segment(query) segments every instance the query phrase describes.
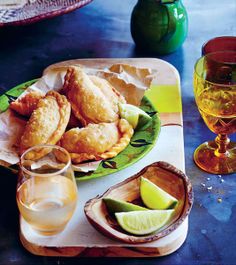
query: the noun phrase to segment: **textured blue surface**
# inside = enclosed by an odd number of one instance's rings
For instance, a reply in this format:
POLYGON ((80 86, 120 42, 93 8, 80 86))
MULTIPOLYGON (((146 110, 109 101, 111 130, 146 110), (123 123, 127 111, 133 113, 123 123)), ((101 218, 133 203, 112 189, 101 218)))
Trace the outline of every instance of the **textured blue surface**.
MULTIPOLYGON (((194 101, 192 84, 193 66, 200 54, 202 44, 207 40, 213 37, 223 35, 236 35, 236 0, 212 0, 204 1, 200 0, 188 1, 183 1, 187 9, 189 17, 189 31, 187 39, 181 48, 172 54, 159 57, 169 62, 177 68, 181 76, 184 124, 186 171, 193 184, 195 195, 195 202, 190 216, 188 237, 185 243, 178 251, 167 257, 146 259, 76 259, 37 257, 30 254, 23 249, 18 238, 18 216, 15 201, 15 193, 16 177, 5 170, 0 171, 1 188, 0 197, 0 265, 16 264, 37 264, 122 264, 130 265, 143 264, 178 264, 182 265, 187 264, 236 264, 236 174, 229 175, 220 177, 205 173, 196 167, 192 159, 192 155, 195 148, 204 141, 216 137, 206 127, 200 117, 194 101)), ((150 54, 136 50, 130 34, 130 15, 136 0, 127 0, 123 1, 115 0, 97 0, 83 8, 63 16, 31 25, 22 27, 0 29, 0 88, 1 93, 18 84, 40 76, 43 69, 47 66, 58 61, 77 58, 116 57, 158 57, 157 55, 150 54)), ((235 134, 232 139, 236 140, 235 134)))

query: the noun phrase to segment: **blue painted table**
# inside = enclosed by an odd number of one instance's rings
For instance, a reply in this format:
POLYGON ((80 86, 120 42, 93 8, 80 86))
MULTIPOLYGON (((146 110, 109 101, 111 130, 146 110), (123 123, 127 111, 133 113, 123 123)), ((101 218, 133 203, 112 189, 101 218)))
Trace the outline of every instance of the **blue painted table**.
MULTIPOLYGON (((184 126, 186 172, 190 177, 195 191, 195 202, 189 220, 189 234, 184 244, 178 251, 167 257, 146 259, 107 259, 101 258, 94 260, 87 258, 53 258, 33 256, 24 250, 19 241, 18 234, 18 214, 15 199, 15 193, 16 177, 5 170, 0 171, 1 186, 0 199, 0 265, 16 264, 39 264, 112 264, 158 264, 236 264, 236 173, 221 177, 205 173, 196 167, 192 159, 193 152, 197 145, 215 136, 206 127, 200 117, 194 101, 192 85, 193 66, 196 60, 200 55, 201 45, 207 40, 213 37, 223 35, 236 35, 236 2, 229 0, 209 0, 204 2, 200 0, 190 1, 183 1, 187 9, 189 17, 189 34, 183 46, 174 53, 164 56, 158 56, 136 50, 130 34, 130 15, 136 0, 121 1, 117 0, 96 0, 87 6, 72 13, 26 26, 18 27, 0 28, 0 93, 2 93, 15 85, 40 76, 43 69, 50 64, 60 61, 75 58, 120 57, 153 57, 160 58, 169 62, 177 68, 181 76, 184 126)), ((232 139, 236 140, 235 134, 232 139)))

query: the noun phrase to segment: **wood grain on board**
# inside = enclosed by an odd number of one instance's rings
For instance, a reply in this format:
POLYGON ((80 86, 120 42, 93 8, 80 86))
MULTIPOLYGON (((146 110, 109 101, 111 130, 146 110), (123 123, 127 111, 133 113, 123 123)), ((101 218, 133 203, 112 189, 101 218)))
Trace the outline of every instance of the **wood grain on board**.
MULTIPOLYGON (((62 235, 57 236, 52 239, 45 239, 32 233, 28 224, 20 216, 20 239, 24 247, 33 254, 47 256, 67 256, 90 257, 156 257, 170 254, 179 248, 184 242, 186 238, 188 229, 188 216, 185 220, 179 227, 168 235, 153 242, 140 244, 139 245, 125 244, 121 242, 107 238, 94 229, 85 218, 82 204, 93 197, 104 192, 109 187, 123 180, 142 169, 145 165, 155 161, 162 160, 171 163, 184 172, 183 122, 182 121, 182 110, 168 112, 167 108, 166 110, 160 113, 162 127, 160 136, 157 142, 157 152, 154 145, 153 150, 138 162, 131 166, 123 170, 100 179, 84 182, 78 186, 79 190, 79 201, 80 207, 75 213, 72 220, 66 228, 62 235), (178 152, 177 157, 175 152, 178 152)), ((154 69, 157 73, 154 89, 159 86, 172 86, 172 88, 180 100, 179 105, 181 106, 180 80, 177 70, 170 64, 158 59, 149 59, 145 58, 131 59, 84 59, 72 60, 55 64, 44 70, 46 71, 52 67, 65 66, 73 64, 81 64, 88 67, 99 68, 108 67, 113 64, 120 63, 130 64, 138 67, 154 69)), ((168 102, 168 95, 165 99, 165 92, 163 92, 163 98, 168 102)))

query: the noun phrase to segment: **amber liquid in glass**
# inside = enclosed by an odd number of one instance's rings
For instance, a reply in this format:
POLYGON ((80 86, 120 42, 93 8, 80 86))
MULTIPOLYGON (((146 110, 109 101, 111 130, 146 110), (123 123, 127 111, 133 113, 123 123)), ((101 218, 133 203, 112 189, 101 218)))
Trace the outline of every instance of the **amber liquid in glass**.
POLYGON ((63 230, 65 226, 70 219, 75 209, 77 200, 77 189, 75 183, 69 178, 65 177, 61 175, 57 175, 53 176, 39 177, 36 176, 29 179, 22 184, 17 190, 17 203, 20 211, 25 220, 32 226, 35 230, 44 235, 52 235, 57 233, 63 230))
POLYGON ((200 93, 197 99, 198 108, 202 117, 210 130, 217 134, 231 134, 236 132, 236 91, 232 89, 228 88, 226 89, 217 87, 209 86, 200 93))
POLYGON ((211 131, 217 135, 214 140, 205 141, 194 150, 194 161, 199 167, 207 172, 215 174, 228 174, 236 172, 236 143, 230 141, 229 135, 236 132, 236 52, 226 51, 208 54, 197 61, 194 68, 194 91, 196 103, 200 113, 205 123, 211 131))

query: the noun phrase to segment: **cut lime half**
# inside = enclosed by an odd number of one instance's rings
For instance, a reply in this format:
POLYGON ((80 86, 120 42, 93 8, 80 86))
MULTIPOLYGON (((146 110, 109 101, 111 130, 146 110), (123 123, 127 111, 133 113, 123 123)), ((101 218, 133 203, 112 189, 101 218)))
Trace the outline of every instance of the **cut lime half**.
POLYGON ((109 212, 113 214, 117 212, 121 212, 138 211, 144 211, 148 210, 148 209, 125 201, 112 199, 113 198, 104 197, 106 198, 103 198, 104 203, 105 203, 107 208, 109 212))
POLYGON ((141 177, 140 189, 140 193, 142 200, 145 205, 146 206, 151 209, 167 209, 174 208, 178 202, 178 200, 174 197, 159 187, 149 180, 143 177, 141 177))
POLYGON ((141 128, 151 120, 151 118, 148 114, 138 107, 130 104, 119 104, 120 117, 125 119, 131 124, 134 129, 137 128, 141 128))
POLYGON ((139 211, 125 212, 115 213, 116 218, 119 224, 125 231, 135 235, 145 235, 150 234, 156 231, 168 223, 174 210, 149 210, 147 211, 139 211))

